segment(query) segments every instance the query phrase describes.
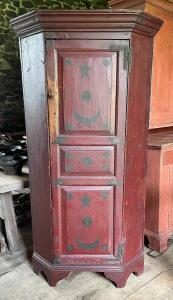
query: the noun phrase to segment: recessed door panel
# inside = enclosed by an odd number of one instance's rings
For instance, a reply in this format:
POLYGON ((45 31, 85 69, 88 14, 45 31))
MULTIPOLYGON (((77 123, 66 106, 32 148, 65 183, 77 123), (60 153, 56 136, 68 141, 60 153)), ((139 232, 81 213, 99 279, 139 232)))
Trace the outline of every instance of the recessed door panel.
POLYGON ((113 187, 80 187, 76 186, 74 187, 63 187, 61 190, 61 223, 59 227, 62 228, 61 237, 61 254, 112 254, 113 250, 113 187))
POLYGON ((60 117, 62 118, 60 133, 65 133, 63 132, 74 134, 81 132, 82 134, 86 133, 93 134, 115 134, 115 109, 116 77, 116 66, 117 54, 112 52, 90 51, 60 51, 58 54, 58 72, 60 97, 61 111, 60 117))
POLYGON ((114 175, 114 147, 102 146, 97 147, 89 146, 81 146, 71 147, 67 146, 65 147, 60 147, 61 174, 64 175, 84 176, 87 175, 93 176, 102 175, 114 175))

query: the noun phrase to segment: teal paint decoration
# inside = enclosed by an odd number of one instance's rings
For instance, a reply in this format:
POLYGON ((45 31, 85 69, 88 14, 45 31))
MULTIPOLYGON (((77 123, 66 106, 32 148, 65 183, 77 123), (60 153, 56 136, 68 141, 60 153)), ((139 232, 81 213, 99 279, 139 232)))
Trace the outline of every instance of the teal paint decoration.
POLYGON ((65 152, 65 158, 72 158, 73 156, 74 155, 70 152, 65 152))
POLYGON ((65 126, 65 130, 72 130, 73 129, 73 125, 69 123, 68 122, 65 126))
POLYGON ((111 170, 109 170, 109 165, 105 164, 102 166, 103 171, 107 172, 111 170))
POLYGON ((58 186, 64 185, 63 184, 63 180, 61 179, 56 179, 55 181, 55 185, 58 186))
POLYGON ((67 251, 69 252, 73 251, 73 245, 69 245, 71 244, 67 245, 67 251))
POLYGON ((109 196, 109 192, 107 191, 102 191, 101 190, 100 195, 103 200, 107 200, 109 196))
POLYGON ((82 159, 82 163, 87 167, 89 167, 92 163, 92 159, 89 157, 85 157, 82 159))
POLYGON ((51 143, 54 144, 60 144, 65 140, 65 136, 61 135, 60 136, 56 136, 58 137, 51 143))
POLYGON ((67 200, 72 200, 73 198, 73 193, 71 192, 67 192, 66 197, 67 200))
POLYGON ((82 224, 87 227, 91 226, 92 225, 92 221, 91 217, 84 217, 86 218, 82 219, 82 224))
POLYGON ((80 70, 82 78, 83 77, 87 77, 88 79, 89 75, 90 68, 85 62, 84 64, 80 66, 80 70))
POLYGON ((110 58, 104 58, 103 60, 103 64, 106 68, 107 67, 109 66, 111 62, 110 58))
POLYGON ((101 249, 105 251, 108 250, 108 244, 103 244, 102 246, 101 244, 101 249))
POLYGON ((65 164, 65 172, 72 172, 72 169, 73 171, 72 165, 68 164, 65 164))
POLYGON ((66 58, 64 62, 66 66, 67 65, 69 66, 72 65, 72 62, 70 58, 66 58))
POLYGON ((109 125, 106 121, 104 124, 103 122, 102 129, 104 130, 108 130, 110 126, 109 125))
POLYGON ((86 250, 90 250, 94 249, 99 246, 99 240, 96 240, 95 242, 88 244, 84 243, 79 240, 76 240, 76 242, 79 248, 82 249, 86 250))
POLYGON ((89 90, 85 90, 85 91, 81 93, 81 100, 87 102, 91 100, 92 96, 91 92, 89 90))
POLYGON ((109 136, 108 139, 108 141, 112 143, 114 145, 115 145, 120 143, 119 139, 115 136, 109 136))
POLYGON ((84 125, 90 125, 94 123, 96 123, 100 116, 100 110, 98 110, 94 116, 88 117, 83 116, 76 112, 74 112, 74 116, 76 120, 80 123, 84 125))
POLYGON ((110 151, 104 151, 103 153, 103 157, 106 159, 110 157, 111 154, 110 151))
POLYGON ((86 194, 81 198, 83 199, 81 199, 83 206, 84 207, 88 207, 91 200, 89 196, 86 194))

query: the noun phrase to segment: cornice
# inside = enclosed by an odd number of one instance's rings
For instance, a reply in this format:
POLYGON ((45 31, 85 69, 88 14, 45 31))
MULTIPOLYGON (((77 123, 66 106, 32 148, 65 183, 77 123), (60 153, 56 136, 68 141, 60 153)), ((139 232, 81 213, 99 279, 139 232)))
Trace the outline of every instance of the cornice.
POLYGON ((11 24, 18 36, 22 37, 40 32, 81 32, 85 31, 90 32, 123 32, 121 31, 129 32, 133 31, 141 34, 150 36, 154 36, 160 28, 163 22, 159 19, 141 11, 133 10, 109 10, 50 10, 43 10, 33 11, 18 17, 12 20, 11 24))
POLYGON ((137 5, 143 5, 145 7, 146 4, 150 4, 159 8, 162 9, 166 10, 170 12, 173 12, 173 0, 111 0, 109 1, 108 2, 110 7, 115 9, 115 8, 119 9, 120 8, 127 8, 125 9, 133 8, 137 5))

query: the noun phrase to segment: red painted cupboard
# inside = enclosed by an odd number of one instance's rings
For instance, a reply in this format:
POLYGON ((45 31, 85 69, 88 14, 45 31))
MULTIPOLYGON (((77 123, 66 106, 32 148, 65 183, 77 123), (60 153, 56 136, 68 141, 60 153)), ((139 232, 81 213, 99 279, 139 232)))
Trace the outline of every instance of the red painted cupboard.
POLYGON ((152 57, 153 36, 159 29, 162 23, 159 19, 138 11, 106 11, 40 11, 28 13, 13 20, 12 24, 20 39, 20 45, 28 145, 32 203, 32 211, 34 244, 33 265, 36 273, 43 272, 51 285, 55 285, 57 281, 68 275, 69 271, 91 271, 102 272, 119 287, 123 287, 131 271, 140 274, 143 270, 143 226, 144 204, 144 181, 146 169, 146 137, 147 121, 150 93, 150 80, 152 57))

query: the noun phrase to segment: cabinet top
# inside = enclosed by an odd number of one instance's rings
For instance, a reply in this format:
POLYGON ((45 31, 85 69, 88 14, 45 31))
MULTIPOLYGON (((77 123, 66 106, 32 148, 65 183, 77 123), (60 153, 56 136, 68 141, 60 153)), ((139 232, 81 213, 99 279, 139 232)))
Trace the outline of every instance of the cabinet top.
POLYGON ((110 9, 106 10, 43 10, 33 11, 23 15, 11 20, 11 24, 18 36, 21 37, 41 32, 131 32, 133 31, 143 35, 154 36, 160 28, 163 22, 159 19, 139 10, 113 10, 110 9))

